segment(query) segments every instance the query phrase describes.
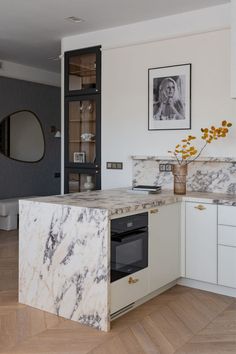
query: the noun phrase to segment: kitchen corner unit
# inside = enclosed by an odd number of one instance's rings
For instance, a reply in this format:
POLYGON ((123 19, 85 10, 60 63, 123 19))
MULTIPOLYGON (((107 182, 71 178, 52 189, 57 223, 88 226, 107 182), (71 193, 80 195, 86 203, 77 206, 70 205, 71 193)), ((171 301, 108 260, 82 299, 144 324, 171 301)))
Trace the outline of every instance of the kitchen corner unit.
POLYGON ((222 194, 192 192, 184 196, 178 196, 169 191, 163 191, 159 194, 146 195, 128 192, 126 188, 37 198, 20 201, 19 250, 19 302, 105 331, 109 330, 111 320, 164 291, 177 283, 236 297, 236 284, 235 257, 236 251, 235 235, 236 197, 222 194), (127 217, 126 227, 121 228, 126 234, 124 243, 117 239, 117 244, 112 248, 111 232, 117 224, 121 225, 120 220, 127 217), (121 272, 126 271, 125 275, 111 282, 110 273, 115 263, 115 271, 121 272), (148 235, 148 240, 143 248, 141 238, 148 235), (141 214, 145 214, 145 222, 139 222, 141 214), (138 224, 134 225, 133 220, 138 220, 138 224), (112 254, 114 249, 116 254, 114 259, 112 254), (122 247, 129 241, 128 247, 122 247), (147 258, 147 244, 148 246, 148 263, 147 258), (109 264, 115 259, 114 264, 109 264))
POLYGON ((67 52, 65 54, 65 182, 64 187, 65 193, 71 193, 87 191, 101 188, 101 48, 98 46, 67 52))

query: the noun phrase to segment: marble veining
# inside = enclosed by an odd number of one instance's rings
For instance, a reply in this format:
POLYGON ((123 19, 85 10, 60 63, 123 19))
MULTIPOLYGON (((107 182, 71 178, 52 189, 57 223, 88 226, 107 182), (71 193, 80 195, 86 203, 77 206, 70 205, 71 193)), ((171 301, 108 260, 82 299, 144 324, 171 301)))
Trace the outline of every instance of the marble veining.
POLYGON ((80 193, 70 195, 35 198, 20 201, 19 248, 19 302, 93 327, 101 330, 108 331, 110 327, 110 306, 109 297, 110 275, 110 252, 109 219, 124 213, 142 211, 158 206, 184 201, 211 203, 236 206, 236 196, 228 194, 189 192, 183 196, 174 195, 171 190, 164 190, 159 194, 140 194, 129 189, 128 188, 80 193))
MULTIPOLYGON (((187 188, 188 191, 206 192, 218 193, 236 194, 236 162, 232 157, 225 160, 220 160, 216 158, 207 158, 210 159, 205 161, 197 160, 188 165, 187 188)), ((159 167, 160 163, 169 163, 173 160, 159 160, 155 158, 141 158, 139 159, 135 158, 133 161, 133 185, 144 184, 161 185, 163 189, 173 189, 173 176, 171 172, 160 172, 159 167)))
MULTIPOLYGON (((64 206, 71 207, 79 207, 102 210, 106 210, 108 217, 109 218, 126 213, 140 211, 154 207, 191 199, 198 201, 206 201, 210 203, 225 203, 233 205, 236 201, 236 195, 227 193, 198 192, 188 191, 186 195, 182 196, 174 194, 172 189, 163 189, 160 194, 145 194, 132 191, 130 186, 126 188, 122 188, 98 191, 71 194, 45 197, 31 198, 28 201, 64 206)), ((83 216, 79 214, 78 218, 83 220, 83 216)), ((83 243, 85 243, 84 239, 77 241, 83 243)), ((72 243, 70 248, 73 248, 72 243)))
POLYGON ((107 210, 37 202, 26 200, 20 202, 19 249, 19 302, 59 315, 66 318, 86 324, 105 331, 109 330, 109 313, 108 288, 110 281, 108 222, 108 214, 107 210))
MULTIPOLYGON (((164 160, 171 161, 176 161, 173 157, 169 156, 158 156, 140 155, 135 155, 131 156, 132 160, 151 160, 160 161, 164 160)), ((226 162, 230 163, 232 162, 236 162, 236 157, 207 157, 201 156, 196 160, 199 162, 226 162)))

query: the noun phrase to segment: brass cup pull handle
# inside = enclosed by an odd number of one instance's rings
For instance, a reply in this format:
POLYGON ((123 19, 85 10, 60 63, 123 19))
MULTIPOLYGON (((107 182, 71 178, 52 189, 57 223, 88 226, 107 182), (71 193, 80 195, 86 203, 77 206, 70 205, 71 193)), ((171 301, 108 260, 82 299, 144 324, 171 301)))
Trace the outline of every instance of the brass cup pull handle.
POLYGON ((195 206, 196 209, 201 210, 205 210, 206 208, 206 207, 202 205, 199 205, 195 206))
POLYGON ((128 282, 130 284, 134 284, 138 282, 140 280, 137 278, 129 277, 128 282))
POLYGON ((158 213, 159 211, 157 208, 155 209, 151 209, 150 212, 152 214, 158 213))

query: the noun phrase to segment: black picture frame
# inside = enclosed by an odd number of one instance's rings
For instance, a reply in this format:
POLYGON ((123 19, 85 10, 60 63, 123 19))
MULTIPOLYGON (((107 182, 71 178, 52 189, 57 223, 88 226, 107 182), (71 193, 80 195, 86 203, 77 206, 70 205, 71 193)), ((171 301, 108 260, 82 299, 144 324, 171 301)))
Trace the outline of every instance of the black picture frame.
POLYGON ((84 152, 74 152, 73 155, 73 159, 74 161, 72 162, 77 163, 85 163, 86 161, 86 153, 84 152))
POLYGON ((191 63, 181 64, 176 65, 153 68, 148 69, 148 130, 187 130, 191 129, 191 63))

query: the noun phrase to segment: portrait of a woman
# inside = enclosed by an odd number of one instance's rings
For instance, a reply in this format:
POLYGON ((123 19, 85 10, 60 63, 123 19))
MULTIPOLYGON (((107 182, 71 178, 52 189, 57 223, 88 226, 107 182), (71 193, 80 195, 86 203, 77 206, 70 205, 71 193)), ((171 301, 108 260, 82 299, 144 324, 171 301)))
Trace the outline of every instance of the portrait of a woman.
POLYGON ((176 81, 171 77, 163 78, 159 84, 157 95, 157 100, 153 102, 153 120, 181 120, 185 119, 184 107, 176 81))

